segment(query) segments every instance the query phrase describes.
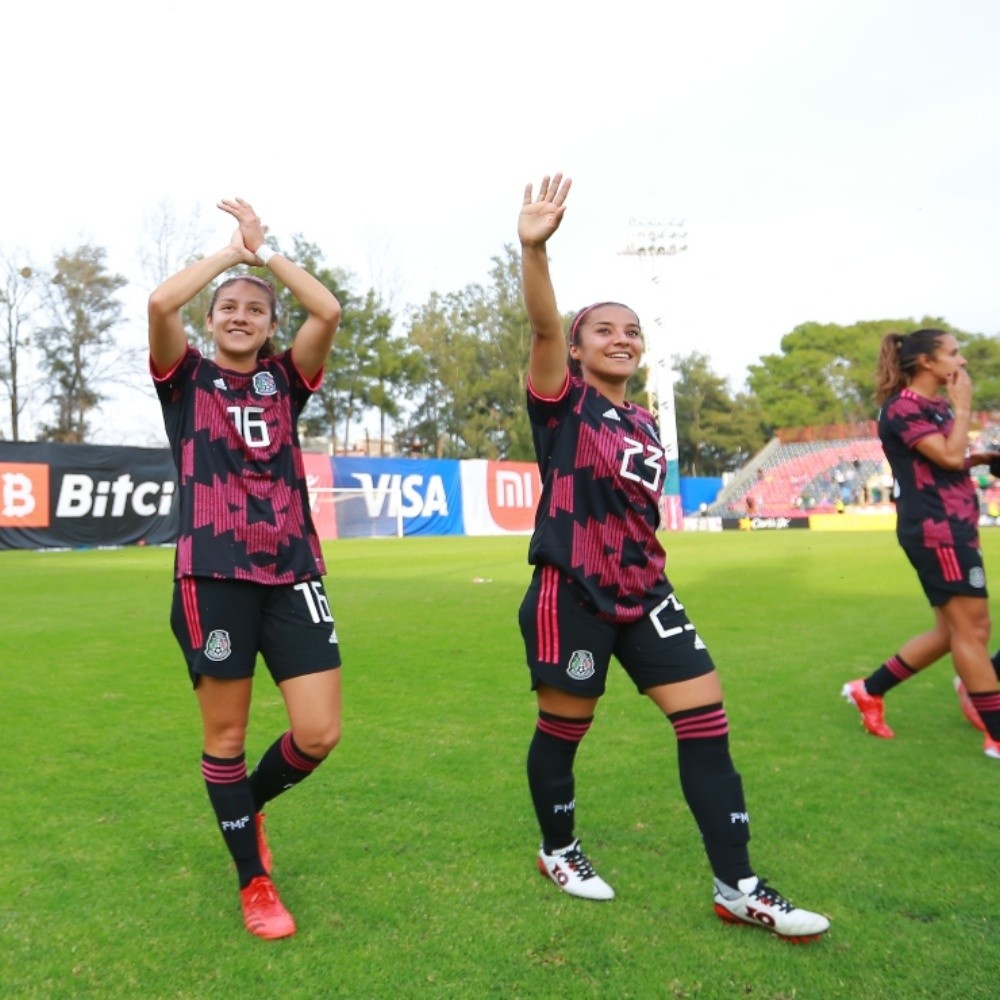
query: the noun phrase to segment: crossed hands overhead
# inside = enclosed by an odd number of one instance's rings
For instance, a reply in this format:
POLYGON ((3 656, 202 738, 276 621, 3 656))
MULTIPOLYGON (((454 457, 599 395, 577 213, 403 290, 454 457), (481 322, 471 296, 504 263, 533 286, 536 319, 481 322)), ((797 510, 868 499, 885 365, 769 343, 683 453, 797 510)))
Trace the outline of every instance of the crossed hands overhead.
POLYGON ((219 200, 217 207, 235 218, 239 224, 231 239, 230 244, 241 251, 242 261, 250 266, 264 266, 256 255, 256 251, 264 244, 268 226, 264 226, 251 205, 242 198, 219 200))

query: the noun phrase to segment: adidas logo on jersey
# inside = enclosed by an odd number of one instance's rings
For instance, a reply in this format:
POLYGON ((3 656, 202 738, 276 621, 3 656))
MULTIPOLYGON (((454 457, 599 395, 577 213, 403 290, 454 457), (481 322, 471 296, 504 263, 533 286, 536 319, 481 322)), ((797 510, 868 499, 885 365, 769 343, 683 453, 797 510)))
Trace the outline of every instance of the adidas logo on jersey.
POLYGON ((620 422, 620 417, 616 409, 612 407, 606 411, 601 415, 605 418, 614 420, 620 422))

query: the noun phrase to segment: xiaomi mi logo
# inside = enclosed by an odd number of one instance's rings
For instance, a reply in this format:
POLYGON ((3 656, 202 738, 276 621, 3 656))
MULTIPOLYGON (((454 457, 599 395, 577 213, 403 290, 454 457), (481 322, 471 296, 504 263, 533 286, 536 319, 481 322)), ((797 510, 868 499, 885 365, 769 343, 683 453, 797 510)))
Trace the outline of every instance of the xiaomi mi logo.
POLYGON ((487 487, 490 515, 498 527, 508 531, 530 531, 534 525, 535 510, 539 499, 541 485, 537 466, 533 463, 501 462, 488 462, 487 487))

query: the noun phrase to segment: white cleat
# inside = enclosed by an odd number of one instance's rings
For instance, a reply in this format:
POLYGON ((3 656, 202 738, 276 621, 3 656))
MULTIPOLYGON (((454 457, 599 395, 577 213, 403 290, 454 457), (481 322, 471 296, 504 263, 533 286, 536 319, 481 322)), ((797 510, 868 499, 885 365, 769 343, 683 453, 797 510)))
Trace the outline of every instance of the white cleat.
POLYGON ((772 932, 785 939, 798 943, 815 940, 829 929, 830 922, 828 918, 820 914, 796 907, 763 880, 753 877, 741 880, 736 889, 715 878, 715 913, 723 920, 730 923, 740 923, 758 927, 772 932))
POLYGON ((605 901, 613 899, 615 895, 614 891, 595 871, 589 859, 582 851, 579 838, 567 847, 549 854, 544 851, 544 846, 539 852, 537 864, 540 874, 550 879, 563 890, 573 896, 598 901, 605 901))

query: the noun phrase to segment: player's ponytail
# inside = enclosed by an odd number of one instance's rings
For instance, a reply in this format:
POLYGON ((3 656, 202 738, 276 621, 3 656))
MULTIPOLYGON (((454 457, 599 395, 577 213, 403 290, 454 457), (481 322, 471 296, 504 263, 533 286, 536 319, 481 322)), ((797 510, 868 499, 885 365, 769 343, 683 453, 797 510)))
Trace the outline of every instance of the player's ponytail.
POLYGON ((876 366, 876 380, 875 399, 878 405, 907 386, 915 375, 919 359, 923 356, 933 356, 946 332, 936 328, 923 328, 904 335, 893 331, 882 338, 876 366))

